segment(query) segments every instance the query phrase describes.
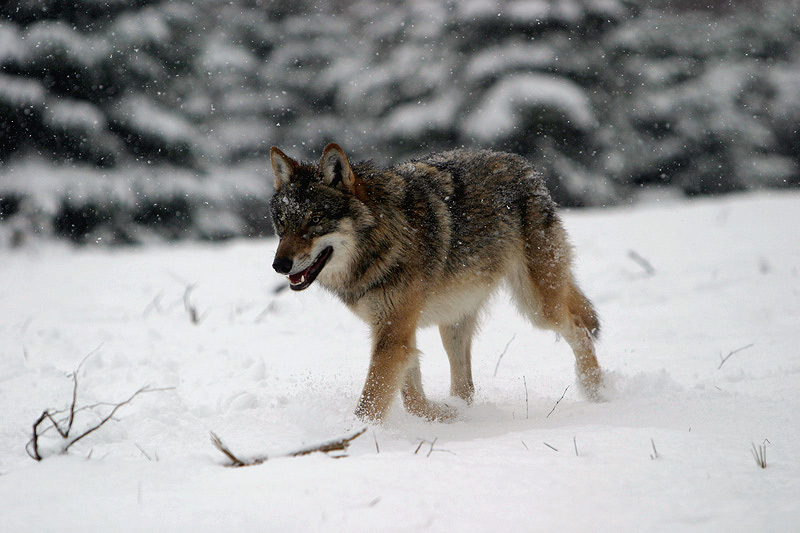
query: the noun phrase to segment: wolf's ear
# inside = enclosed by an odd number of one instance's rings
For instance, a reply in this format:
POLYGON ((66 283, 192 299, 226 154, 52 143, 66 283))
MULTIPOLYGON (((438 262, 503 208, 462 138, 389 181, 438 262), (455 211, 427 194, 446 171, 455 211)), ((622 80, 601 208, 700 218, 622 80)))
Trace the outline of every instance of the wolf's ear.
POLYGON ((347 158, 342 149, 336 143, 331 143, 326 146, 323 152, 319 165, 319 169, 324 183, 332 187, 338 187, 350 193, 355 193, 355 177, 347 158))
POLYGON ((280 188, 282 186, 289 183, 294 178, 298 163, 287 156, 279 149, 276 147, 272 147, 270 153, 270 158, 273 170, 275 181, 275 191, 277 192, 280 188))

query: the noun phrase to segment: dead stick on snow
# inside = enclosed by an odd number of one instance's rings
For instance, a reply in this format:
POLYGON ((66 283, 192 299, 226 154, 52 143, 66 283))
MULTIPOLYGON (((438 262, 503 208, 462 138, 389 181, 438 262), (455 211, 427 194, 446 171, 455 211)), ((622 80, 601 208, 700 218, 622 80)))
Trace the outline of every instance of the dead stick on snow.
POLYGON ((50 427, 39 430, 39 426, 47 420, 58 433, 64 441, 60 452, 65 453, 73 445, 94 432, 111 420, 119 409, 130 403, 139 395, 144 393, 171 390, 173 388, 152 388, 148 386, 142 387, 125 400, 116 404, 102 403, 76 408, 77 396, 77 380, 76 372, 73 376, 74 382, 72 403, 68 409, 69 413, 65 419, 56 420, 53 415, 58 415, 59 412, 44 411, 34 423, 32 430, 32 436, 26 447, 28 454, 37 461, 41 461, 43 458, 39 451, 39 439, 50 427), (74 438, 70 436, 76 413, 107 405, 113 406, 112 410, 96 424, 74 438), (61 426, 66 421, 66 427, 61 426))
POLYGON ((101 427, 107 422, 113 418, 113 417, 120 408, 130 403, 140 394, 152 392, 156 392, 169 390, 173 390, 175 388, 150 388, 149 386, 145 386, 136 391, 127 399, 115 405, 111 412, 98 423, 77 437, 73 439, 64 447, 64 451, 74 444, 95 431, 101 427))
MULTIPOLYGON (((327 453, 334 451, 345 451, 351 442, 366 432, 366 426, 364 428, 340 438, 331 440, 301 448, 297 450, 274 457, 298 457, 318 452, 327 453)), ((223 443, 219 436, 211 431, 210 436, 213 445, 231 461, 230 466, 236 467, 257 465, 267 461, 270 457, 266 456, 262 456, 246 459, 239 458, 223 443)))

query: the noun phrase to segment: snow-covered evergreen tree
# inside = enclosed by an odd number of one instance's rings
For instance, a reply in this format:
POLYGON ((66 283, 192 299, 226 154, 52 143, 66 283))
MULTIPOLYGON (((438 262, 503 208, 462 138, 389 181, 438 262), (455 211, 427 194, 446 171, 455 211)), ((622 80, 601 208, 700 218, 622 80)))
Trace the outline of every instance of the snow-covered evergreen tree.
POLYGON ((691 194, 800 184, 800 98, 796 89, 800 70, 799 0, 779 0, 762 9, 746 5, 702 12, 623 0, 471 0, 455 2, 408 0, 386 3, 363 0, 323 3, 300 0, 22 0, 0 6, 0 222, 5 234, 52 233, 83 241, 138 242, 156 235, 168 238, 220 238, 269 232, 265 206, 270 190, 268 147, 278 145, 297 157, 315 158, 326 142, 338 141, 352 157, 387 163, 431 151, 463 146, 519 151, 542 169, 558 201, 569 206, 614 203, 642 184, 671 185, 691 194))

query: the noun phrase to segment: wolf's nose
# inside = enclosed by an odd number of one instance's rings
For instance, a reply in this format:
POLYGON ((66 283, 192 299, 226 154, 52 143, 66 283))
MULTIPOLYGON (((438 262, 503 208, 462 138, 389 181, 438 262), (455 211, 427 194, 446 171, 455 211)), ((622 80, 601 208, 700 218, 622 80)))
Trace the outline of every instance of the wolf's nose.
POLYGON ((281 274, 288 274, 292 268, 293 262, 290 258, 286 257, 276 257, 273 263, 273 269, 277 272, 281 274))

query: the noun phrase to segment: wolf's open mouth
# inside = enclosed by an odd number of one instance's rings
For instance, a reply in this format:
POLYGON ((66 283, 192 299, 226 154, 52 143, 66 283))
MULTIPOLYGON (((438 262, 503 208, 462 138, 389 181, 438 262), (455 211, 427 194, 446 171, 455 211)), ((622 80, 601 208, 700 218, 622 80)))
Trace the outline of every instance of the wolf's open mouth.
POLYGON ((303 290, 311 285, 325 265, 333 252, 333 248, 329 246, 323 250, 309 267, 298 273, 287 276, 289 280, 291 289, 295 291, 303 290))

